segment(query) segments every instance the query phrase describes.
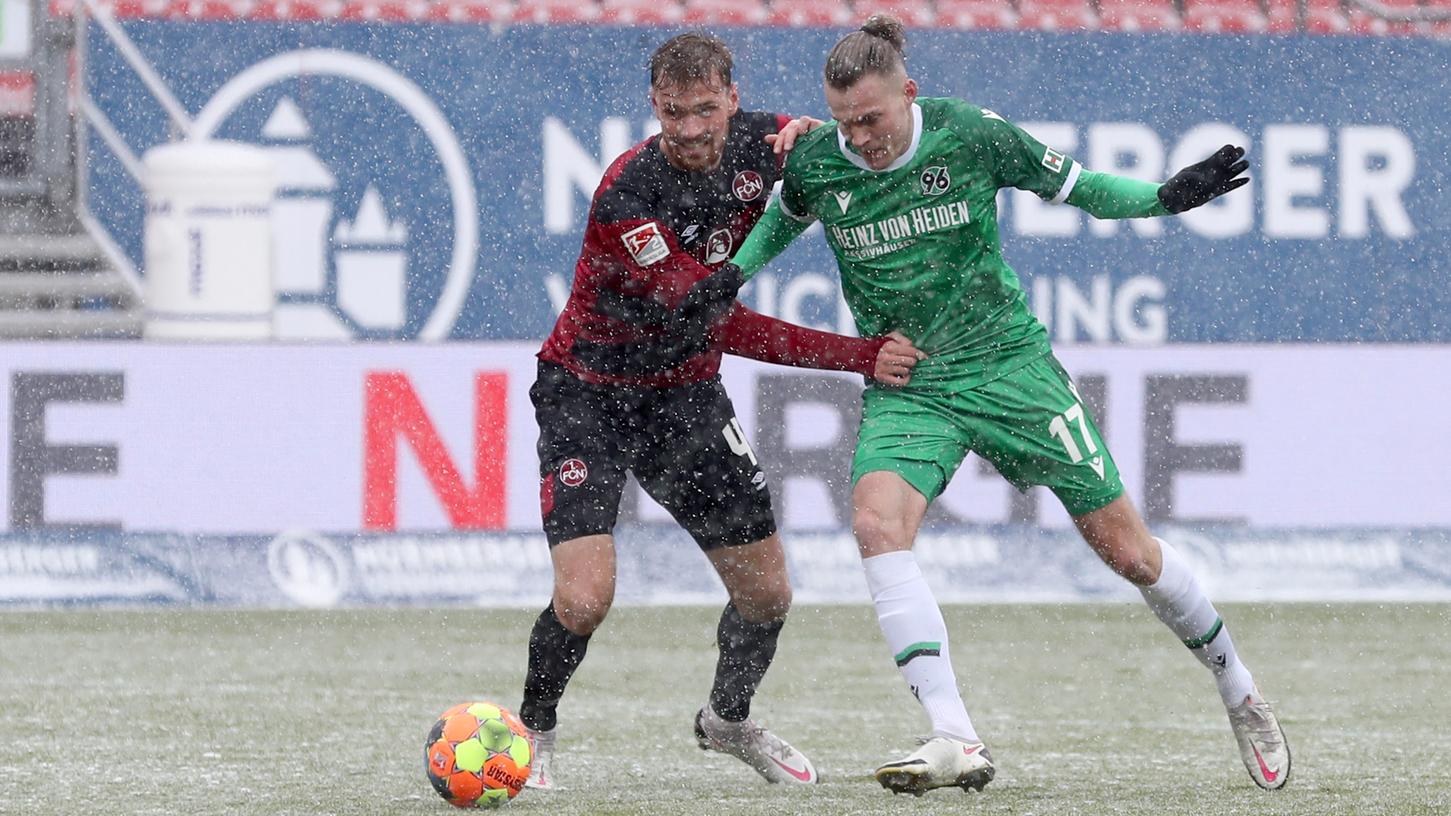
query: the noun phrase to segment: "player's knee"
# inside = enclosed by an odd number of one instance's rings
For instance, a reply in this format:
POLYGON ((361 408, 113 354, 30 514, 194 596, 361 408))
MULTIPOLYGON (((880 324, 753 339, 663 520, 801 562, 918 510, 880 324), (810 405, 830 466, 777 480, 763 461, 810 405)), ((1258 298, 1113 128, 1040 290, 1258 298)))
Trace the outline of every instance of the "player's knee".
POLYGON ((1137 586, 1146 586, 1154 583, 1157 578, 1157 571, 1145 552, 1137 548, 1120 548, 1112 551, 1104 556, 1104 560, 1113 571, 1137 586))
POLYGON ((576 635, 585 636, 592 634, 604 621, 611 607, 613 599, 613 587, 583 587, 575 585, 556 588, 554 601, 555 613, 564 627, 576 635))
POLYGON ((853 531, 858 541, 862 557, 868 557, 885 552, 902 549, 907 546, 905 523, 900 519, 895 519, 884 516, 872 508, 860 507, 853 512, 853 531))
POLYGON ((747 601, 747 607, 737 603, 743 617, 754 623, 763 623, 783 619, 789 611, 792 603, 792 591, 788 583, 783 580, 763 589, 747 601))

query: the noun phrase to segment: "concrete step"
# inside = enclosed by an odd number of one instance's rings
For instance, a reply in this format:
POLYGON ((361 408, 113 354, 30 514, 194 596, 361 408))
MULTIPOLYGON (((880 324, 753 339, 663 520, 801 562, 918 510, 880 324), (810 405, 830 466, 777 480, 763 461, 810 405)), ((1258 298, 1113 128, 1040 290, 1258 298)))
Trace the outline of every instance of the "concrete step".
POLYGON ((109 266, 108 260, 97 243, 87 233, 53 234, 16 234, 0 235, 0 272, 38 272, 72 270, 87 268, 103 268, 109 266))
POLYGON ((16 311, 0 310, 0 339, 133 339, 142 337, 143 321, 139 311, 99 310, 44 311, 38 310, 16 311))

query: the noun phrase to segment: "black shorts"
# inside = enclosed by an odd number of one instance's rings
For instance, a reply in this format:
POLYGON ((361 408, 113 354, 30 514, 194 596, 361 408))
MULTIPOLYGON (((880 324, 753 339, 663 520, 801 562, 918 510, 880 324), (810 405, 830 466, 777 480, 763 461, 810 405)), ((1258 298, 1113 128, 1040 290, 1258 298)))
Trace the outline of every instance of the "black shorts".
POLYGON ((717 378, 685 386, 659 389, 587 384, 557 364, 540 362, 538 377, 530 392, 540 430, 539 451, 543 526, 550 546, 582 536, 611 533, 616 522, 627 470, 633 473, 645 491, 688 531, 703 550, 757 542, 775 533, 776 527, 765 477, 743 435, 729 399, 717 378))

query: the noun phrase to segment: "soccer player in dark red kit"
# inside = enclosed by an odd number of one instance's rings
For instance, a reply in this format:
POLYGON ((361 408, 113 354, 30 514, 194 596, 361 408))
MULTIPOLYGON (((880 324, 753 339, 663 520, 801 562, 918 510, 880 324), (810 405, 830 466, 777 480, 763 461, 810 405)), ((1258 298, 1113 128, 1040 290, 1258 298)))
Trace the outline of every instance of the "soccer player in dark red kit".
POLYGON ((783 364, 859 372, 886 384, 905 385, 920 354, 905 337, 853 338, 805 329, 751 312, 735 300, 743 273, 728 260, 763 213, 791 142, 816 121, 740 110, 730 51, 717 37, 689 32, 664 42, 650 60, 650 99, 663 130, 613 161, 595 194, 569 300, 539 355, 539 376, 531 391, 540 433, 541 508, 555 575, 552 600, 532 628, 521 718, 536 740, 531 787, 552 788, 557 704, 614 598, 616 561, 612 535, 627 471, 692 535, 720 577, 730 597, 717 629, 719 657, 709 700, 694 717, 699 746, 739 757, 770 782, 813 783, 817 772, 805 755, 749 718, 751 699, 771 662, 792 594, 765 479, 717 376, 722 352, 783 364))

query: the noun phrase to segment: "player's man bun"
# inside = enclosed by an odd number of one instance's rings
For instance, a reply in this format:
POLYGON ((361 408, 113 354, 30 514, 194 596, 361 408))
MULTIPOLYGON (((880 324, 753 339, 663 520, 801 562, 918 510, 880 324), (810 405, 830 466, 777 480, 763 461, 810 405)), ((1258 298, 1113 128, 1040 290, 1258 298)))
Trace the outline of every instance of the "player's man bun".
POLYGON ((838 90, 846 90, 868 73, 888 75, 905 68, 905 28, 899 20, 887 14, 878 14, 870 17, 858 30, 843 37, 829 53, 824 70, 825 80, 829 86, 838 90))

